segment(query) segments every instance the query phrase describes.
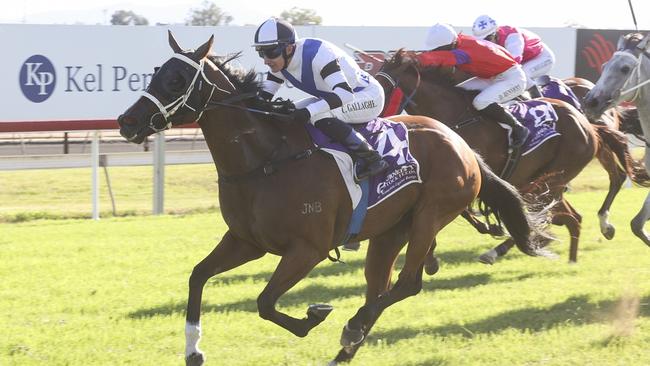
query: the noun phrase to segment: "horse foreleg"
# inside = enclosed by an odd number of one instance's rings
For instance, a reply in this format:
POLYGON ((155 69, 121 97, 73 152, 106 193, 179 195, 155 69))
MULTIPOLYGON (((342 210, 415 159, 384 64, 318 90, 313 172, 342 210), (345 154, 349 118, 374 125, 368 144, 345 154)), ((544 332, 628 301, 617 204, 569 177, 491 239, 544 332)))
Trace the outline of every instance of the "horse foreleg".
POLYGON ((306 318, 297 319, 274 309, 278 299, 309 273, 324 257, 314 248, 301 243, 292 246, 292 249, 283 255, 271 278, 257 300, 259 316, 276 324, 286 329, 295 335, 301 337, 306 336, 311 329, 322 322, 328 316, 333 308, 327 304, 313 304, 309 306, 306 318))
POLYGON ((568 229, 570 236, 570 244, 569 263, 577 263, 577 256, 579 240, 581 232, 581 225, 582 217, 569 203, 566 199, 562 198, 562 201, 556 206, 552 220, 552 223, 556 225, 564 225, 568 229))
POLYGON ((609 217, 609 210, 614 200, 621 188, 627 176, 625 171, 621 169, 617 163, 613 154, 610 149, 604 149, 604 151, 598 153, 597 157, 600 163, 609 175, 609 189, 606 197, 598 212, 601 233, 606 239, 611 240, 615 234, 615 226, 608 221, 609 217))
POLYGON ((650 217, 650 194, 649 192, 641 209, 631 222, 631 228, 634 234, 642 240, 646 245, 650 246, 650 239, 643 227, 650 217))
POLYGON ((204 362, 204 356, 198 347, 201 336, 200 313, 202 293, 205 284, 209 278, 215 275, 232 269, 252 260, 262 257, 265 253, 251 245, 238 240, 228 231, 219 244, 215 247, 211 253, 195 266, 189 280, 189 289, 185 329, 186 341, 186 347, 185 351, 186 359, 186 365, 202 365, 204 362))

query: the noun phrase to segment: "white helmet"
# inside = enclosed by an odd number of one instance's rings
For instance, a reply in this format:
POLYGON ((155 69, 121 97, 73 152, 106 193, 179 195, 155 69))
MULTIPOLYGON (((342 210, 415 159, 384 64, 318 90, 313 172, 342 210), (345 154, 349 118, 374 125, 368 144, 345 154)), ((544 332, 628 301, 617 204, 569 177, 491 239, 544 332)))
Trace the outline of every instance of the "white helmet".
POLYGON ((439 47, 452 44, 457 38, 457 33, 450 25, 442 23, 435 23, 429 30, 425 42, 425 47, 429 49, 435 49, 439 47))
POLYGON ((489 16, 485 15, 480 15, 474 22, 472 28, 473 35, 478 38, 483 39, 492 34, 496 31, 498 26, 495 20, 489 16))

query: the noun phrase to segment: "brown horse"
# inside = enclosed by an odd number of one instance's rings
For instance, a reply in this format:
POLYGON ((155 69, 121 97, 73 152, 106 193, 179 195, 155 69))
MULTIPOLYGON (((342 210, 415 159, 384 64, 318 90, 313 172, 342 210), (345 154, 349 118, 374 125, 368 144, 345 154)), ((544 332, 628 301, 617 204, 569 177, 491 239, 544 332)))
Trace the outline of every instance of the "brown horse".
MULTIPOLYGON (((146 92, 118 119, 121 133, 127 140, 138 143, 154 132, 198 120, 215 163, 219 179, 219 198, 222 215, 229 228, 215 249, 195 266, 190 277, 186 321, 186 364, 201 365, 205 358, 197 346, 200 339, 200 312, 203 287, 209 278, 271 253, 281 257, 278 266, 257 300, 259 315, 302 338, 327 317, 332 307, 326 304, 310 305, 305 318, 296 318, 275 309, 277 300, 303 278, 343 240, 352 211, 351 200, 334 160, 314 147, 303 126, 288 123, 278 112, 265 112, 250 108, 260 87, 253 71, 246 73, 229 65, 230 59, 207 56, 212 45, 213 37, 195 50, 182 50, 169 32, 169 43, 175 54, 157 70, 146 92), (305 210, 305 205, 316 209, 305 210)), ((419 161, 422 183, 409 185, 369 211, 358 238, 371 240, 367 252, 365 274, 367 283, 366 302, 344 328, 341 339, 342 349, 335 361, 351 360, 382 311, 392 304, 421 291, 423 262, 439 231, 454 219, 477 196, 502 218, 520 250, 529 255, 538 255, 535 237, 531 232, 536 223, 528 215, 516 190, 492 173, 459 136, 443 125, 421 116, 420 121, 432 128, 411 130, 409 134, 412 154, 419 161), (390 285, 391 273, 398 254, 408 241, 405 263, 394 286, 390 285)))
MULTIPOLYGON (((565 102, 552 99, 545 99, 552 103, 558 115, 557 129, 562 135, 550 140, 532 152, 522 157, 508 181, 522 191, 532 193, 548 190, 549 194, 542 196, 542 202, 557 201, 552 210, 552 223, 566 226, 571 236, 569 260, 576 263, 582 217, 570 204, 563 195, 568 185, 596 155, 610 175, 610 190, 599 212, 601 231, 606 238, 611 239, 616 229, 607 221, 609 208, 627 175, 637 180, 624 135, 610 128, 591 125, 583 114, 565 102), (546 177, 544 186, 530 185, 540 177, 546 177)), ((376 76, 384 88, 388 101, 394 90, 401 89, 405 96, 406 111, 410 114, 427 115, 445 123, 460 134, 485 160, 494 171, 503 171, 507 158, 507 137, 502 128, 492 121, 483 121, 471 104, 475 92, 469 92, 456 87, 457 79, 450 68, 429 68, 421 70, 407 51, 400 50, 387 62, 376 76)), ((491 263, 512 247, 512 241, 507 241, 481 256, 481 261, 491 263)))

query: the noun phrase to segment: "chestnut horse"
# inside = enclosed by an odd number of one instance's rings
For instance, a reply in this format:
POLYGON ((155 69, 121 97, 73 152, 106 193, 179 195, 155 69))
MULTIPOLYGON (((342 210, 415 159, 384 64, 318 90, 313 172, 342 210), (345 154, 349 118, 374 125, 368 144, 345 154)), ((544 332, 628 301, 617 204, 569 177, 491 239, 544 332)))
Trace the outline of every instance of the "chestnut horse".
MULTIPOLYGON (((301 338, 327 317, 332 307, 326 304, 309 305, 306 317, 297 318, 276 310, 276 302, 340 244, 346 233, 352 210, 351 200, 334 160, 314 146, 303 126, 289 123, 276 112, 250 108, 260 87, 254 71, 244 72, 229 65, 230 59, 208 56, 213 37, 195 50, 182 50, 170 32, 169 43, 175 54, 155 72, 145 93, 118 119, 121 133, 128 141, 140 143, 151 133, 198 120, 215 163, 219 180, 219 198, 222 216, 229 228, 213 251, 195 266, 190 277, 186 322, 186 365, 202 365, 205 355, 197 348, 200 337, 200 313, 203 288, 209 278, 271 253, 281 257, 279 264, 257 300, 259 316, 280 326, 301 338), (304 211, 304 207, 311 204, 319 210, 304 211)), ((539 255, 536 222, 526 211, 523 202, 515 189, 492 173, 461 138, 442 124, 420 117, 421 122, 432 127, 409 131, 410 150, 420 165, 421 184, 411 184, 369 210, 358 239, 370 239, 366 261, 365 275, 367 283, 366 302, 344 328, 341 339, 343 347, 334 361, 346 361, 351 359, 382 312, 389 306, 421 291, 423 262, 438 233, 478 197, 500 216, 522 252, 532 256, 539 255), (407 244, 405 263, 395 284, 391 286, 391 273, 399 252, 407 244)))
MULTIPOLYGON (((521 157, 519 163, 508 180, 523 192, 548 191, 548 195, 540 196, 541 202, 557 201, 552 210, 552 223, 566 226, 571 236, 569 260, 576 263, 582 217, 571 205, 563 195, 569 182, 578 175, 595 155, 610 174, 610 190, 599 212, 602 233, 608 240, 614 236, 615 228, 608 221, 609 208, 627 175, 638 181, 627 146, 625 135, 604 126, 592 126, 582 113, 567 103, 553 99, 545 99, 552 104, 559 117, 556 127, 561 136, 549 140, 531 153, 521 157), (530 184, 543 176, 547 177, 544 185, 539 187, 530 184)), ((506 163, 508 142, 505 131, 494 121, 483 121, 471 104, 476 92, 471 92, 455 87, 457 82, 451 68, 432 67, 421 70, 409 52, 400 49, 375 76, 384 88, 387 101, 394 102, 391 98, 395 90, 404 95, 402 103, 408 113, 426 115, 441 121, 459 133, 471 147, 479 152, 494 171, 502 171, 506 163)), ((491 264, 513 246, 509 240, 481 256, 479 260, 491 264)))

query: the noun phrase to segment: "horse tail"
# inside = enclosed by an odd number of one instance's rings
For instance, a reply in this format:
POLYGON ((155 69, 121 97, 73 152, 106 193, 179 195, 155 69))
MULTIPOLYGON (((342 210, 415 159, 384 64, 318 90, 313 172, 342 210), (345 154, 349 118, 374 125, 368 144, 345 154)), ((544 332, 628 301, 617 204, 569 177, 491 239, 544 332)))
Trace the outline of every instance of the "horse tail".
POLYGON ((543 232, 542 223, 527 212, 525 203, 522 197, 516 189, 509 183, 497 176, 488 166, 478 154, 476 154, 481 173, 481 184, 479 194, 479 206, 482 213, 487 219, 492 214, 496 219, 498 224, 503 223, 514 241, 518 249, 527 255, 534 256, 543 255, 539 250, 538 241, 532 239, 533 233, 539 233, 543 232))
POLYGON ((598 150, 597 157, 600 163, 607 171, 607 162, 612 160, 610 155, 613 153, 616 158, 618 166, 633 182, 641 186, 650 187, 650 177, 647 172, 642 163, 633 159, 628 149, 627 139, 623 133, 606 126, 594 125, 603 146, 598 150))

